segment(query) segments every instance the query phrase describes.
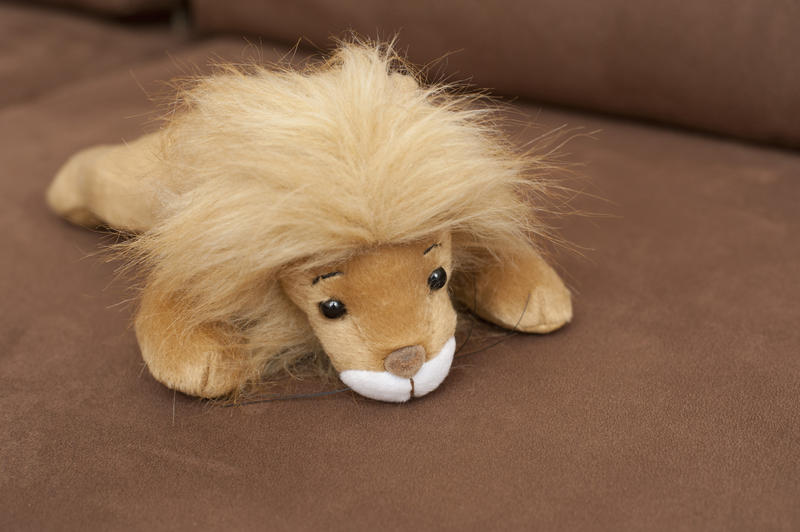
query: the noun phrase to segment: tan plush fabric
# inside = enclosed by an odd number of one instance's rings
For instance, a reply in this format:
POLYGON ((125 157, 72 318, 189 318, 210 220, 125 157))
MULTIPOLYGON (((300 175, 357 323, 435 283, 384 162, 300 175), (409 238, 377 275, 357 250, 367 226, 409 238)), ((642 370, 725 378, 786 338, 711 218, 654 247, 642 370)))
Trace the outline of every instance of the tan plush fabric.
POLYGON ((421 64, 447 55, 434 70, 455 80, 470 80, 481 87, 491 87, 502 93, 571 106, 645 118, 793 147, 800 147, 800 69, 796 68, 800 39, 800 4, 793 2, 763 2, 759 0, 687 2, 678 0, 660 1, 516 0, 458 2, 321 0, 298 2, 239 0, 191 0, 196 20, 202 30, 254 34, 292 44, 302 37, 321 47, 330 47, 329 37, 352 29, 369 36, 390 36, 399 31, 401 46, 408 46, 412 58, 421 64))
POLYGON ((273 378, 272 365, 282 373, 300 357, 307 358, 321 343, 336 369, 373 371, 390 351, 419 342, 434 357, 454 335, 456 318, 447 289, 432 295, 427 279, 433 270, 454 273, 449 260, 479 275, 488 269, 475 303, 485 318, 525 331, 549 332, 565 324, 571 316, 569 295, 560 279, 533 250, 546 233, 537 218, 547 207, 527 198, 549 198, 545 174, 552 169, 545 155, 523 155, 523 150, 510 149, 498 130, 501 119, 476 113, 474 99, 445 98, 441 86, 419 87, 414 79, 390 72, 402 59, 376 45, 346 44, 317 71, 228 73, 203 78, 197 86, 174 97, 189 109, 175 113, 161 131, 118 144, 95 146, 73 155, 57 173, 45 197, 53 211, 76 224, 144 233, 127 245, 128 256, 148 275, 135 325, 145 361, 155 378, 185 393, 213 398, 236 390, 261 371, 273 378), (331 320, 320 313, 320 302, 343 295, 351 312, 344 320, 331 320), (344 277, 316 284, 332 268, 344 277), (310 322, 296 327, 298 306, 310 322), (287 284, 285 270, 296 270, 287 284), (493 256, 503 253, 501 268, 493 256), (508 319, 509 311, 525 317, 508 319))
MULTIPOLYGON (((134 57, 118 67, 48 88, 34 100, 3 105, 0 111, 0 460, 0 526, 3 530, 78 529, 434 529, 797 530, 800 526, 800 422, 799 310, 800 158, 798 154, 625 121, 530 106, 515 108, 526 119, 536 118, 547 128, 565 123, 604 130, 595 140, 580 138, 569 144, 570 160, 585 163, 586 190, 609 201, 580 200, 576 206, 614 215, 606 218, 571 218, 562 225, 565 236, 585 248, 584 255, 562 254, 558 263, 575 295, 575 321, 554 335, 509 337, 486 340, 472 339, 457 355, 450 376, 436 392, 405 405, 388 405, 345 394, 224 409, 169 391, 144 372, 133 332, 125 282, 115 281, 114 267, 91 255, 107 237, 72 226, 48 212, 43 193, 58 167, 78 148, 137 137, 147 125, 151 104, 133 78, 149 89, 191 63, 203 64, 211 54, 241 58, 241 40, 198 41, 163 56, 134 57)), ((286 387, 296 392, 320 390, 322 386, 308 382, 286 387)), ((14 64, 16 51, 2 47, 3 64, 14 64)), ((519 127, 519 140, 531 139, 541 131, 519 127)))

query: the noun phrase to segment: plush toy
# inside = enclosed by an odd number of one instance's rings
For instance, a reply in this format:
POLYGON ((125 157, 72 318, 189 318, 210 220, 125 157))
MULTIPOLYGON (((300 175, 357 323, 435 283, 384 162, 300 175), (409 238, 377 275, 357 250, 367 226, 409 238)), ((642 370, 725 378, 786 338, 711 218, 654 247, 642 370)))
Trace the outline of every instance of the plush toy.
POLYGON ((358 393, 377 400, 401 402, 430 393, 445 379, 453 359, 457 316, 451 297, 494 324, 530 333, 547 333, 567 323, 573 315, 569 291, 533 245, 542 232, 532 200, 542 193, 543 162, 512 147, 494 124, 497 116, 468 96, 457 96, 441 85, 426 86, 388 46, 345 43, 327 60, 301 70, 229 67, 193 82, 178 93, 177 104, 161 130, 125 144, 93 147, 74 155, 57 174, 46 195, 50 207, 67 219, 82 226, 106 226, 137 235, 125 244, 128 256, 145 274, 134 326, 142 355, 152 375, 166 386, 193 395, 210 398, 235 394, 250 383, 292 367, 303 359, 327 356, 343 382, 358 393))

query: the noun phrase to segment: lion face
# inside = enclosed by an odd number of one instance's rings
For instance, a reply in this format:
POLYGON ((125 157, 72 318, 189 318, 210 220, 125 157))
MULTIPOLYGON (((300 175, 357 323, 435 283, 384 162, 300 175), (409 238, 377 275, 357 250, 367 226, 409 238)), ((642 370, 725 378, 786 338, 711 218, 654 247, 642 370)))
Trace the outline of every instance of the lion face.
POLYGON ((452 251, 450 235, 444 234, 411 244, 381 246, 358 255, 344 262, 311 271, 293 272, 283 278, 280 283, 287 295, 306 315, 311 326, 344 383, 360 394, 378 400, 400 402, 424 395, 438 387, 448 373, 455 349, 454 335, 457 317, 448 293, 448 280, 452 273, 452 251))

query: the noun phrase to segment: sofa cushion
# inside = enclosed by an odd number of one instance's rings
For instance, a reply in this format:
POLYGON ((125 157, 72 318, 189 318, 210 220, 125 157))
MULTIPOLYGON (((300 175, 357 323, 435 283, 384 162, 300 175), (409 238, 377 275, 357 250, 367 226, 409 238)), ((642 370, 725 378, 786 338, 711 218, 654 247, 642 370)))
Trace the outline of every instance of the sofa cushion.
POLYGON ((184 40, 161 24, 131 27, 112 22, 88 18, 78 14, 38 7, 27 7, 11 4, 0 4, 0 81, 0 107, 18 101, 30 100, 64 85, 116 69, 127 69, 131 63, 150 57, 165 57, 166 50, 177 46, 184 40))
POLYGON ((302 36, 323 48, 331 45, 329 38, 351 28, 367 36, 390 36, 400 31, 400 49, 407 48, 412 60, 423 64, 446 55, 437 70, 453 79, 467 79, 505 94, 523 96, 543 101, 666 122, 788 146, 800 146, 800 69, 796 68, 800 37, 796 22, 800 19, 800 2, 765 3, 758 0, 697 2, 608 0, 599 3, 585 0, 503 0, 495 2, 464 2, 317 0, 298 2, 242 0, 192 0, 196 24, 203 30, 253 33, 292 44, 302 36))
MULTIPOLYGON (((565 218, 562 231, 584 254, 562 253, 558 265, 575 291, 576 318, 566 329, 548 336, 471 336, 442 387, 422 400, 396 406, 363 399, 349 392, 226 408, 174 393, 151 379, 143 365, 130 324, 132 292, 97 252, 114 238, 68 225, 46 209, 43 192, 59 165, 73 152, 88 145, 131 139, 155 125, 148 95, 164 81, 215 58, 243 61, 241 40, 204 41, 50 90, 36 99, 0 108, 0 295, 0 529, 187 529, 207 528, 308 530, 447 529, 797 529, 800 525, 797 501, 800 460, 799 386, 800 250, 797 245, 800 155, 607 118, 531 106, 516 106, 514 118, 541 124, 513 131, 521 143, 564 123, 604 131, 594 140, 581 137, 568 144, 569 161, 585 163, 586 193, 573 206, 613 216, 565 218)), ((282 396, 297 385, 278 383, 271 394, 282 396)), ((266 46, 265 61, 288 52, 266 46)))

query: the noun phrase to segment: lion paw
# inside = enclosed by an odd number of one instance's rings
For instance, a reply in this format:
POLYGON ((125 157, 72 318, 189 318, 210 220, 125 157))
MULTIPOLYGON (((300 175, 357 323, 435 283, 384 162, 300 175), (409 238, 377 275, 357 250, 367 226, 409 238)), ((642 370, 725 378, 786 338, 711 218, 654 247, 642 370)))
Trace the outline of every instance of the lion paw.
POLYGON ((528 297, 527 305, 516 329, 530 333, 548 333, 560 328, 572 319, 572 305, 570 292, 559 279, 557 285, 549 284, 538 286, 531 291, 528 297))

